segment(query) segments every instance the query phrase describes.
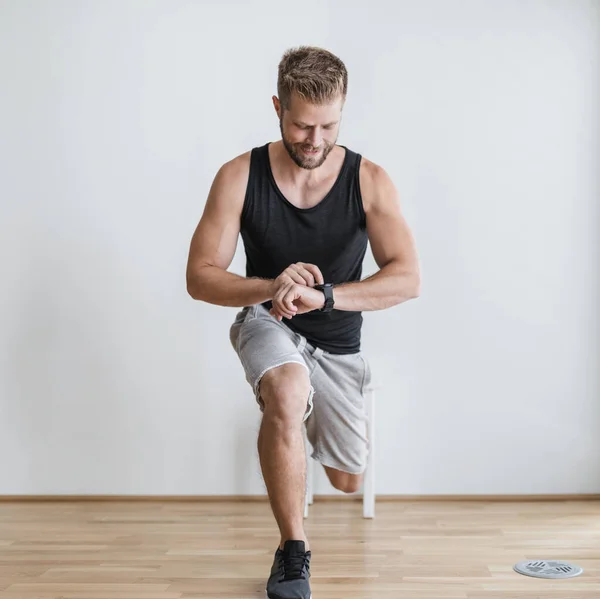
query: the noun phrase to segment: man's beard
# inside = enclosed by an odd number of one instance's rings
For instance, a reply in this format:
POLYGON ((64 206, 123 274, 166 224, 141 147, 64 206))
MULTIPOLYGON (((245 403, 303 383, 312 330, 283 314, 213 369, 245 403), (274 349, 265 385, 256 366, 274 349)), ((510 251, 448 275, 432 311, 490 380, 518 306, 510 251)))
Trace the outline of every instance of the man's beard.
POLYGON ((280 128, 283 144, 294 163, 301 168, 311 170, 320 167, 325 161, 330 152, 332 151, 338 138, 332 143, 322 140, 322 151, 314 157, 310 157, 302 154, 299 148, 303 147, 308 150, 314 149, 306 144, 291 144, 285 137, 281 119, 280 121, 280 128))

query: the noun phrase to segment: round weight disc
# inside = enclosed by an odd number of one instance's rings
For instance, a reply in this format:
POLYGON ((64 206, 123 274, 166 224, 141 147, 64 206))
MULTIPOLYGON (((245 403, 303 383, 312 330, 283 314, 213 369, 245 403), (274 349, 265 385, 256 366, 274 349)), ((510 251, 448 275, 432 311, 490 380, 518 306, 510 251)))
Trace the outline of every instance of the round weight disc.
POLYGON ((583 572, 582 568, 564 561, 554 560, 531 560, 517 563, 514 567, 515 571, 520 574, 533 577, 549 579, 560 579, 571 578, 579 575, 583 572))

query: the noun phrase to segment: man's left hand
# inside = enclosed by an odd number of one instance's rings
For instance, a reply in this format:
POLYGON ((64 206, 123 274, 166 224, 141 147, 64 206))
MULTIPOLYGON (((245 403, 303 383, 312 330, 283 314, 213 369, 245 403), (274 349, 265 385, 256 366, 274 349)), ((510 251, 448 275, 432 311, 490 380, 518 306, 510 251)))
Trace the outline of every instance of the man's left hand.
POLYGON ((325 303, 325 297, 323 292, 312 287, 300 285, 296 283, 292 283, 279 289, 272 301, 273 306, 269 312, 280 321, 285 317, 290 319, 294 316, 322 308, 325 303))

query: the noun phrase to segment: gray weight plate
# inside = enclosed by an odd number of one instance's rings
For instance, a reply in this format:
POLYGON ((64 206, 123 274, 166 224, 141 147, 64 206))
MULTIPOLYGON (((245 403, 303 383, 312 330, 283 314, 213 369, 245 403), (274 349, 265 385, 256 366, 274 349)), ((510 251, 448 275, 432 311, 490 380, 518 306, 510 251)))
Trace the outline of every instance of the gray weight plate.
POLYGON ((517 563, 513 568, 517 573, 532 577, 550 579, 562 579, 575 577, 579 575, 583 572, 582 568, 564 561, 554 560, 531 560, 517 563))

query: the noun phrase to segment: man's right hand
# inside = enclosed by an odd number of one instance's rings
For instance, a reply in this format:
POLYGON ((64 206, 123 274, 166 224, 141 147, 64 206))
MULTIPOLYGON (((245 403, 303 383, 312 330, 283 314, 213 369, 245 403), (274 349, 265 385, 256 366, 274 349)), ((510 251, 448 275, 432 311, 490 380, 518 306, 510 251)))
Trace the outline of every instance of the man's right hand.
MULTIPOLYGON (((324 284, 324 278, 319 268, 315 265, 301 262, 298 262, 286 268, 272 283, 272 290, 271 297, 282 296, 286 294, 279 293, 283 288, 287 289, 297 284, 310 287, 313 287, 318 284, 324 284)), ((273 307, 270 312, 274 316, 280 321, 283 317, 291 318, 297 313, 297 307, 292 303, 282 304, 278 302, 273 302, 273 307)))

